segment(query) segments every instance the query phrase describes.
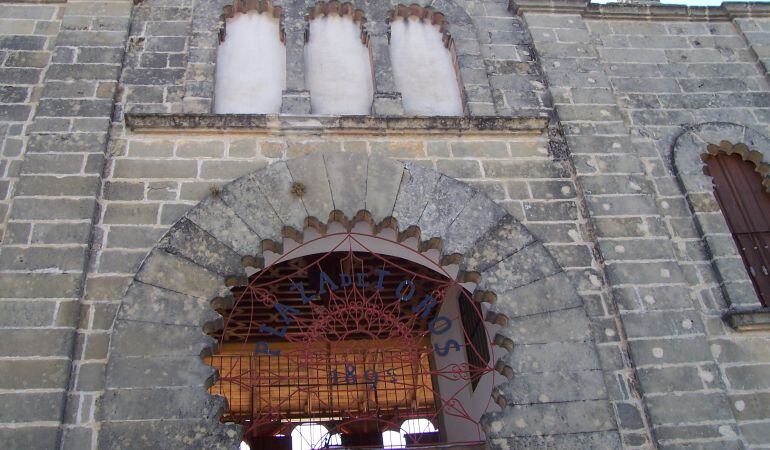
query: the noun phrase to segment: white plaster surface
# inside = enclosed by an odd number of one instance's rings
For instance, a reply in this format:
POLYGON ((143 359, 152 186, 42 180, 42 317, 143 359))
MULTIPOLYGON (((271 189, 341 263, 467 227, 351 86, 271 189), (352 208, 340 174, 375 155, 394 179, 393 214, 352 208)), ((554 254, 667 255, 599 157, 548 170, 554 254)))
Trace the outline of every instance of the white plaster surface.
POLYGON ((215 113, 280 113, 282 92, 285 88, 286 72, 286 59, 285 48, 280 39, 279 21, 271 16, 251 12, 247 14, 239 14, 227 21, 225 41, 221 43, 218 49, 215 94, 215 113))
POLYGON ((416 18, 394 20, 391 24, 391 33, 390 52, 396 84, 402 94, 403 107, 407 113, 418 115, 433 115, 458 116, 463 114, 461 95, 456 72, 450 51, 444 46, 439 28, 416 18))
POLYGON ((369 49, 362 44, 360 27, 350 17, 327 16, 317 18, 310 23, 309 41, 305 47, 306 75, 306 83, 311 95, 311 110, 313 114, 366 115, 370 114, 373 97, 373 79, 369 49))

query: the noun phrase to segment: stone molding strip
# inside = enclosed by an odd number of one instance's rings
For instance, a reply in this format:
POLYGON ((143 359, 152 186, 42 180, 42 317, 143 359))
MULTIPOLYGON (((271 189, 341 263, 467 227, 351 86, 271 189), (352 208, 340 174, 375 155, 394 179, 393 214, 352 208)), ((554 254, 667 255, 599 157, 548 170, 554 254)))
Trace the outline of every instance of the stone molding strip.
POLYGON ((203 114, 161 114, 127 113, 125 117, 127 126, 133 131, 167 131, 188 130, 192 132, 219 130, 234 130, 260 132, 269 132, 290 130, 294 132, 309 132, 325 134, 343 132, 357 132, 362 131, 391 133, 420 131, 432 134, 438 133, 455 132, 506 133, 541 133, 547 128, 548 117, 532 116, 506 117, 491 116, 453 117, 384 117, 362 116, 313 116, 267 115, 203 114))
POLYGON ((666 20, 689 21, 727 21, 737 18, 748 17, 757 18, 770 17, 770 5, 765 3, 742 2, 730 3, 723 3, 719 6, 690 7, 685 5, 644 4, 621 3, 605 4, 590 4, 584 0, 510 0, 510 10, 520 16, 525 13, 580 14, 583 18, 609 20, 666 20))

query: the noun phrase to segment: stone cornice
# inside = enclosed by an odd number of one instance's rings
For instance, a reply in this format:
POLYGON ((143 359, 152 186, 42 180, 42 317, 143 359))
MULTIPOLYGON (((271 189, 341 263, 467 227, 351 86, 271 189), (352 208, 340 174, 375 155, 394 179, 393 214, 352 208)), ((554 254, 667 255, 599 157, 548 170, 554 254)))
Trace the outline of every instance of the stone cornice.
POLYGON ((264 115, 204 114, 182 114, 128 113, 125 118, 127 126, 133 131, 143 132, 152 131, 156 132, 197 131, 225 131, 267 133, 302 132, 319 134, 360 133, 379 133, 384 134, 417 133, 435 134, 450 133, 502 133, 506 134, 519 133, 539 133, 547 128, 548 117, 532 116, 502 117, 497 116, 483 117, 387 117, 365 116, 310 116, 264 115))
POLYGON ((544 13, 579 14, 586 18, 600 19, 637 20, 669 20, 692 21, 724 21, 742 17, 770 17, 770 4, 745 2, 737 3, 724 3, 719 6, 705 6, 691 7, 684 5, 674 5, 654 3, 629 3, 591 4, 584 0, 511 0, 510 5, 511 10, 518 15, 525 13, 544 13))

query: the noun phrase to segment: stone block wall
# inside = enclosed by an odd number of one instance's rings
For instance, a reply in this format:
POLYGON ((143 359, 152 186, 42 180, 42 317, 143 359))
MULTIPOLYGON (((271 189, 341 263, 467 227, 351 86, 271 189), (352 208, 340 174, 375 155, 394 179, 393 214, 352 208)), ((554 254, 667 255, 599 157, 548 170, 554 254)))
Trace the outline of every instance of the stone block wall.
POLYGON ((4 5, 0 13, 0 29, 2 33, 0 40, 0 138, 1 145, 0 162, 0 236, 4 233, 10 203, 19 174, 27 137, 42 90, 42 83, 50 60, 56 37, 60 26, 63 9, 61 5, 4 5))
MULTIPOLYGON (((756 57, 763 20, 749 19, 702 21, 695 18, 685 21, 666 16, 656 20, 650 11, 639 7, 635 14, 646 16, 645 20, 627 16, 614 18, 587 9, 578 14, 553 14, 520 10, 532 34, 576 168, 578 184, 584 190, 587 208, 601 260, 611 283, 610 295, 618 309, 622 330, 628 338, 628 350, 655 440, 663 449, 695 444, 701 448, 740 448, 766 445, 767 416, 746 407, 745 396, 766 396, 767 382, 755 375, 767 369, 767 352, 751 350, 768 346, 767 334, 737 334, 724 324, 721 313, 729 305, 713 269, 714 258, 698 228, 673 164, 674 141, 687 127, 706 122, 741 123, 765 133, 768 129, 767 108, 770 104, 766 74, 756 57), (741 25, 749 26, 757 35, 746 34, 741 25)), ((707 143, 732 138, 733 133, 715 127, 701 141, 703 154, 707 143)), ((730 237, 722 219, 720 235, 730 237)), ((729 262, 742 270, 739 258, 729 262)), ((718 207, 711 196, 711 211, 718 207)), ((633 435, 624 434, 628 446, 633 435)))
MULTIPOLYGON (((272 163, 315 153, 363 153, 415 162, 477 187, 524 224, 546 247, 582 296, 599 357, 598 365, 560 347, 541 357, 552 368, 569 364, 603 376, 600 399, 608 398, 624 448, 767 448, 770 443, 770 337, 767 332, 735 332, 721 316, 731 306, 757 307, 723 220, 709 191, 688 192, 674 154, 679 139, 693 134, 693 146, 752 138, 743 128, 770 135, 770 93, 767 70, 770 47, 770 18, 760 6, 714 8, 707 10, 627 5, 600 7, 569 1, 444 0, 430 3, 448 16, 470 115, 480 120, 462 130, 427 118, 383 118, 400 110, 387 102, 367 121, 326 122, 312 118, 210 118, 212 79, 223 0, 200 2, 186 0, 107 1, 1 5, 0 13, 0 183, 0 374, 0 438, 12 448, 91 448, 98 443, 109 341, 120 302, 141 263, 163 234, 192 207, 233 179, 272 163), (498 118, 519 122, 507 129, 498 118)), ((541 369, 521 362, 506 402, 561 414, 559 424, 541 430, 543 416, 508 423, 521 438, 497 445, 617 446, 613 436, 593 426, 591 417, 554 407, 565 392, 536 396, 527 381, 538 377, 541 369)), ((387 71, 385 13, 392 5, 362 0, 355 5, 368 12, 376 70, 387 71)), ((293 60, 286 113, 302 112, 301 26, 288 29, 287 52, 293 60)), ((301 25, 307 1, 276 1, 301 25)), ((386 73, 375 74, 382 102, 397 99, 386 73)))

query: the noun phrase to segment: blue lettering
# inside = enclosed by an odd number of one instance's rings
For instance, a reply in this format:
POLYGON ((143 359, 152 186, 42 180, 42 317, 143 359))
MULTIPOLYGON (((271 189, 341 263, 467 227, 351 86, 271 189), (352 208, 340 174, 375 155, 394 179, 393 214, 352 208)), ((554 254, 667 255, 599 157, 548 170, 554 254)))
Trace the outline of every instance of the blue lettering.
POLYGON ((409 280, 403 280, 396 289, 395 293, 397 299, 403 302, 407 302, 412 298, 414 294, 416 289, 414 283, 409 280), (404 289, 409 286, 409 292, 404 296, 404 289))

